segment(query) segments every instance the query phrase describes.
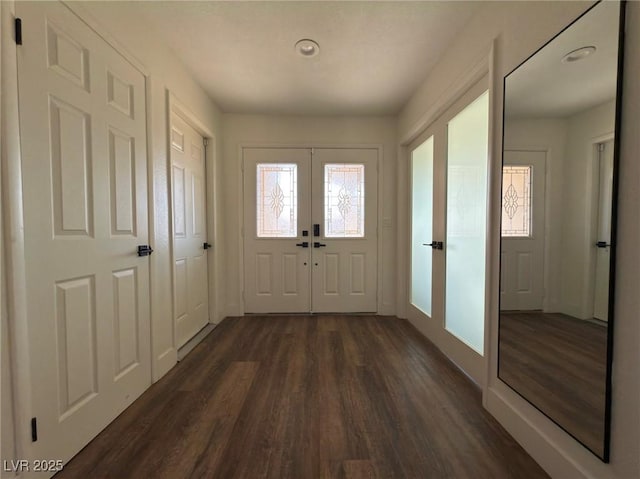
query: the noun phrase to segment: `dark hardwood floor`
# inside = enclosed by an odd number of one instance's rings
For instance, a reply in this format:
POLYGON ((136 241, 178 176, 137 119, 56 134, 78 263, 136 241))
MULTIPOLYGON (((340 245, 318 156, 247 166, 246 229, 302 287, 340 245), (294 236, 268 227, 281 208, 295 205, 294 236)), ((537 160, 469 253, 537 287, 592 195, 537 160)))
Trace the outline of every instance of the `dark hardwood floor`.
POLYGON ((190 354, 119 417, 57 474, 56 479, 79 478, 234 478, 357 479, 362 478, 471 479, 544 478, 549 477, 482 407, 480 391, 406 321, 391 317, 359 316, 271 316, 227 318, 190 354))
POLYGON ((603 455, 605 415, 607 327, 605 323, 599 324, 581 320, 557 313, 527 312, 502 312, 500 319, 500 346, 499 377, 562 427, 597 454, 603 455))

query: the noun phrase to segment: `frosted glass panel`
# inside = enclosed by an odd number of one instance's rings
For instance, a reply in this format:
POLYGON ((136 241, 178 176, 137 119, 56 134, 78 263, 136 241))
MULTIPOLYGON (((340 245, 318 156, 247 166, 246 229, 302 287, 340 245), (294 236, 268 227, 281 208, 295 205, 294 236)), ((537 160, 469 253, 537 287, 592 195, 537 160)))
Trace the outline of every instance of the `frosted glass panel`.
POLYGON ((270 163, 268 164, 257 164, 257 207, 256 211, 257 225, 257 236, 265 238, 274 237, 297 237, 297 164, 282 164, 270 163))
POLYGON ((483 355, 484 337, 486 225, 488 148, 488 93, 484 93, 448 123, 447 193, 446 279, 445 328, 478 352, 483 355))
POLYGON ((432 269, 432 248, 422 244, 432 242, 433 196, 433 138, 432 136, 412 152, 411 162, 412 174, 412 210, 411 229, 412 233, 411 252, 411 303, 427 315, 431 317, 432 269))
POLYGON ((365 195, 364 188, 365 166, 361 164, 325 164, 324 169, 324 176, 325 208, 324 225, 325 237, 343 238, 348 237, 364 237, 364 201, 365 195))
POLYGON ((504 166, 503 171, 502 202, 502 237, 527 237, 531 236, 531 166, 504 166))

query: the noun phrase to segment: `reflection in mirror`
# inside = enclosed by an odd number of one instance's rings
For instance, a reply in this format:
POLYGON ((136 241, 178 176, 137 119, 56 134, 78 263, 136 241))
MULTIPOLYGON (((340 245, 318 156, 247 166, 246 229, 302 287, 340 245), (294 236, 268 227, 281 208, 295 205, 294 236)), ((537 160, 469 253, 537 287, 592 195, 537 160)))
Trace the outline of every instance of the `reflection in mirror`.
POLYGON ((600 458, 609 461, 610 379, 609 375, 611 353, 607 346, 611 320, 610 274, 614 244, 612 223, 615 199, 614 143, 616 139, 616 114, 620 15, 624 6, 615 1, 597 4, 505 78, 503 157, 499 356, 499 377, 522 396, 600 458))

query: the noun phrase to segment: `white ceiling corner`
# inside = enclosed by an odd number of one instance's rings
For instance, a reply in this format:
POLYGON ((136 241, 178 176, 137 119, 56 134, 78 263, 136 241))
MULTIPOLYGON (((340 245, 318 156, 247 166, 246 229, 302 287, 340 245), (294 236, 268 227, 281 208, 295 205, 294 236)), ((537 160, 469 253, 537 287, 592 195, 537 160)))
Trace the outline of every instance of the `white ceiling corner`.
POLYGON ((331 115, 386 115, 398 113, 425 78, 451 42, 479 7, 479 2, 423 1, 363 1, 162 1, 128 2, 87 2, 87 8, 107 29, 136 28, 145 24, 145 30, 172 49, 197 81, 224 112, 245 113, 331 115), (303 38, 311 38, 320 44, 320 55, 304 59, 295 53, 294 44, 303 38))

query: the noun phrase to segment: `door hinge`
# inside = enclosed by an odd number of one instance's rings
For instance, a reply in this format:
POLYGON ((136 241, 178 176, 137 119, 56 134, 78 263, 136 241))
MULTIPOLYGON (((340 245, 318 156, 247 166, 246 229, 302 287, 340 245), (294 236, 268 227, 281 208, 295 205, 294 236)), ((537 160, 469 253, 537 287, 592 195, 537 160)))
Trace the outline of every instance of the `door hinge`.
POLYGON ((37 419, 38 418, 34 417, 31 420, 31 434, 32 442, 36 442, 38 440, 37 427, 37 419))
POLYGON ((599 152, 603 152, 605 149, 605 144, 603 143, 599 143, 598 146, 598 150, 599 152))
POLYGON ((205 147, 208 146, 209 142, 207 138, 203 138, 203 143, 205 147))
POLYGON ((22 45, 23 41, 22 40, 22 22, 21 18, 16 18, 14 19, 15 41, 17 45, 22 45))
POLYGON ((311 155, 313 158, 314 152, 314 148, 311 148, 311 155))

